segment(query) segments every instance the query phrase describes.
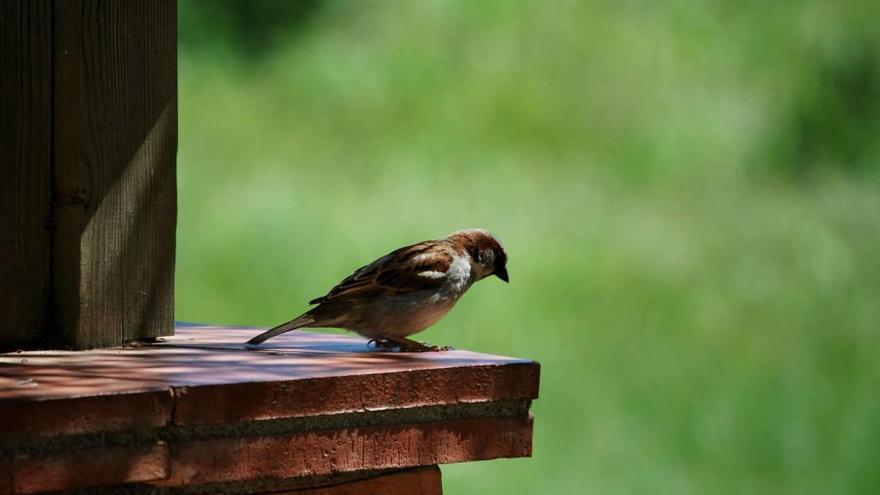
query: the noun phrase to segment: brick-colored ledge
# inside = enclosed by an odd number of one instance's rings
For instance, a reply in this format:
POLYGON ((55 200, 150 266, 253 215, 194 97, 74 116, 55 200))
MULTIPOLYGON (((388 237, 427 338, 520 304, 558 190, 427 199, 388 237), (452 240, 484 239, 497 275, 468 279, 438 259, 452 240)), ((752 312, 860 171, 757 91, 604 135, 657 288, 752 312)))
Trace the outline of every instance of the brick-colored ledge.
MULTIPOLYGON (((175 336, 143 347, 70 352, 40 351, 0 354, 0 493, 32 493, 100 486, 155 491, 204 491, 247 492, 306 488, 336 484, 341 480, 372 479, 391 470, 531 454, 532 421, 527 410, 538 392, 539 365, 531 361, 460 351, 414 354, 380 352, 368 347, 362 338, 294 331, 252 350, 241 344, 260 330, 256 329, 179 325, 175 336)), ((419 475, 396 475, 388 479, 430 479, 419 475)))

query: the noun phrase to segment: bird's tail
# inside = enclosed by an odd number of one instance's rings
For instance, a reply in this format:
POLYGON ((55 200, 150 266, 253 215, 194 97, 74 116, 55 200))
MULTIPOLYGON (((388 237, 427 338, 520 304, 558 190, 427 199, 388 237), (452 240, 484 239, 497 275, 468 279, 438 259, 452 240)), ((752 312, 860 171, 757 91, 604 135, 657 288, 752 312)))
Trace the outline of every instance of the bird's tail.
POLYGON ((269 339, 284 333, 309 325, 315 321, 313 317, 308 314, 304 314, 295 319, 277 326, 249 340, 246 344, 249 345, 257 345, 269 339))

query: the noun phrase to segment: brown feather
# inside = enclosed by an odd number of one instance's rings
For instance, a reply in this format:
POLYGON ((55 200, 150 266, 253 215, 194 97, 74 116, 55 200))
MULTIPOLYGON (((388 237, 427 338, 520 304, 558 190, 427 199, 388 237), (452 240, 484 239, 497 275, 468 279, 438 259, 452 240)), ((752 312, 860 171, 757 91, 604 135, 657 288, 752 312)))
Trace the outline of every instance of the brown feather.
POLYGON ((441 286, 444 279, 421 276, 420 273, 427 271, 446 273, 452 263, 454 250, 443 241, 426 241, 395 250, 370 264, 360 268, 333 288, 324 296, 311 300, 309 304, 320 304, 335 300, 371 297, 381 293, 430 289, 441 286), (416 261, 416 257, 430 251, 430 257, 416 261))

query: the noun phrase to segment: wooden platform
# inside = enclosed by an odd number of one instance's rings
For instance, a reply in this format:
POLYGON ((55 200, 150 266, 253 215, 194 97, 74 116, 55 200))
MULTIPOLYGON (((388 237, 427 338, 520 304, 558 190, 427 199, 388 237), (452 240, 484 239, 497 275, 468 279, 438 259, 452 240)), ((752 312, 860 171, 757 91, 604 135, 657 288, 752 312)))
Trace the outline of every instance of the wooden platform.
POLYGON ((539 365, 532 361, 461 351, 417 354, 377 351, 362 338, 294 331, 252 350, 242 344, 261 329, 179 325, 174 336, 146 346, 85 351, 35 351, 0 354, 0 492, 25 493, 102 486, 134 490, 254 492, 301 489, 393 478, 424 484, 424 493, 439 491, 440 476, 429 471, 397 471, 439 464, 531 455, 532 424, 529 408, 538 391, 539 365))

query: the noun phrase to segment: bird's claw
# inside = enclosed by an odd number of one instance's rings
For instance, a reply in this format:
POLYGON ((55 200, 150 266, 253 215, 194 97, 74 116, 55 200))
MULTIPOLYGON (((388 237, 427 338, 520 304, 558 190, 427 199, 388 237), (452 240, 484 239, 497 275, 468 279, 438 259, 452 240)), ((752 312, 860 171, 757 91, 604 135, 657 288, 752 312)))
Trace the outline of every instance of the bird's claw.
POLYGON ((438 346, 430 345, 418 342, 416 342, 413 344, 399 345, 400 352, 439 352, 448 351, 454 349, 450 346, 438 346))
POLYGON ((410 349, 410 352, 441 352, 453 350, 455 349, 451 346, 438 346, 426 344, 422 344, 422 346, 410 349))
POLYGON ((372 344, 375 349, 392 349, 396 348, 399 352, 440 352, 453 350, 453 347, 449 346, 437 346, 429 345, 419 342, 407 339, 404 341, 399 341, 376 339, 369 339, 367 343, 368 346, 372 344))

